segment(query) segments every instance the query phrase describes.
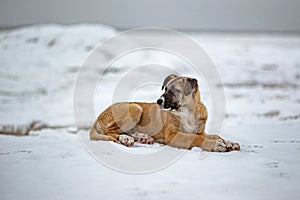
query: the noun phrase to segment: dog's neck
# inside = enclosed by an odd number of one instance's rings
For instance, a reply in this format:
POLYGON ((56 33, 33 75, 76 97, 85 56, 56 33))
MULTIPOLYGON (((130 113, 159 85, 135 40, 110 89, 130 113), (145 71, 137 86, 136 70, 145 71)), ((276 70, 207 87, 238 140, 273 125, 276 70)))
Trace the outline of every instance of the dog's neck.
POLYGON ((182 131, 184 131, 188 133, 194 133, 198 131, 198 124, 200 117, 200 104, 201 104, 199 91, 198 90, 192 95, 196 95, 193 98, 193 102, 187 105, 181 106, 176 113, 174 113, 179 119, 181 122, 182 131))

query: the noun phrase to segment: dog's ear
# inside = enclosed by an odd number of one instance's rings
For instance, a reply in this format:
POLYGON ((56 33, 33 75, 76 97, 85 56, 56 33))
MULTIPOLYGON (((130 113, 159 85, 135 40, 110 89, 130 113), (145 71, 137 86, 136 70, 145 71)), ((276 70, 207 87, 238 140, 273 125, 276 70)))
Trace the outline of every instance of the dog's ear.
POLYGON ((170 75, 166 77, 164 81, 162 87, 162 91, 164 88, 165 86, 166 88, 167 83, 173 79, 177 77, 178 77, 178 76, 174 74, 170 74, 170 75))
POLYGON ((186 82, 184 89, 184 95, 186 95, 186 96, 190 94, 194 91, 195 91, 196 88, 198 88, 198 84, 196 79, 192 78, 188 78, 187 77, 186 82))

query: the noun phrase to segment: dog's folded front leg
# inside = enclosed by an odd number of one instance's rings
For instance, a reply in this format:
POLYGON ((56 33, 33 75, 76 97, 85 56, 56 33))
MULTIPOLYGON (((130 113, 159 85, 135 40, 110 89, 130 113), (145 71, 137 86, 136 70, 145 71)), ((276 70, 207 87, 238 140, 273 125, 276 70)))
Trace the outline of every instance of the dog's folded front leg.
POLYGON ((172 128, 168 128, 170 129, 167 129, 165 137, 165 143, 168 145, 179 148, 191 149, 193 147, 201 147, 203 142, 204 142, 205 138, 203 135, 195 134, 190 134, 179 132, 175 131, 177 130, 172 130, 172 128))
POLYGON ((229 151, 228 150, 227 146, 224 140, 220 139, 209 139, 204 136, 204 134, 191 134, 187 133, 177 132, 171 129, 167 130, 167 131, 165 140, 168 145, 179 148, 191 149, 193 147, 199 147, 206 151, 223 152, 229 151))

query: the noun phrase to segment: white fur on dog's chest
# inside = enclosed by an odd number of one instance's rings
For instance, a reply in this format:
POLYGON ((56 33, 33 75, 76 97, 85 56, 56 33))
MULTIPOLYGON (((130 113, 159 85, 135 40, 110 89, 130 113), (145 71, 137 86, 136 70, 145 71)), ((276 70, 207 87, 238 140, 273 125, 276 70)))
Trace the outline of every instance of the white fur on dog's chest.
POLYGON ((198 123, 197 116, 196 116, 192 114, 188 111, 183 111, 180 116, 181 118, 181 128, 183 132, 188 133, 196 133, 198 128, 198 123))

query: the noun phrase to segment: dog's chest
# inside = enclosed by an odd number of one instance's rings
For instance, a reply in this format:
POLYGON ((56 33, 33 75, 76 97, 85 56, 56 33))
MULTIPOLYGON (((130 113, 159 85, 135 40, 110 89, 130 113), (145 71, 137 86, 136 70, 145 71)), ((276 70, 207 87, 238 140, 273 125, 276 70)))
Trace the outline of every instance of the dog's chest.
POLYGON ((198 119, 197 121, 198 117, 195 115, 191 115, 191 113, 187 112, 182 112, 181 117, 181 128, 182 130, 180 131, 187 133, 197 133, 198 129, 198 119))

